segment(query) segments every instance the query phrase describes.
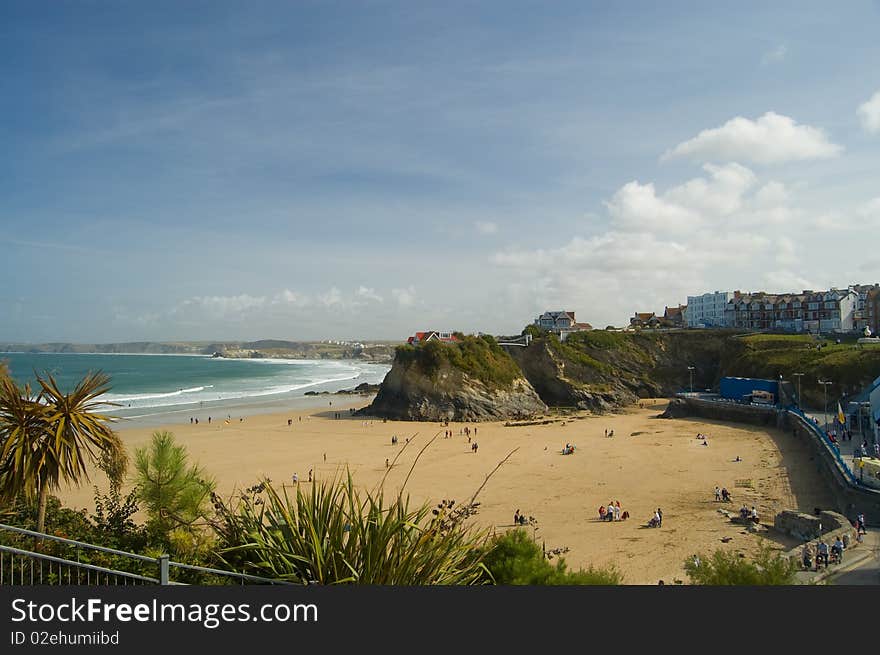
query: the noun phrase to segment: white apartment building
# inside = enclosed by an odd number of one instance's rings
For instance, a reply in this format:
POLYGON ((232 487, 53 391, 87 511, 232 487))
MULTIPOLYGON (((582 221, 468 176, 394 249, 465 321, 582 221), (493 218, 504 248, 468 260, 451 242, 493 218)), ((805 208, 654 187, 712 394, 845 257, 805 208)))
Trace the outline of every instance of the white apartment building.
POLYGON ((720 327, 724 325, 724 312, 730 300, 734 298, 734 293, 717 291, 696 296, 688 296, 686 317, 688 327, 720 327))

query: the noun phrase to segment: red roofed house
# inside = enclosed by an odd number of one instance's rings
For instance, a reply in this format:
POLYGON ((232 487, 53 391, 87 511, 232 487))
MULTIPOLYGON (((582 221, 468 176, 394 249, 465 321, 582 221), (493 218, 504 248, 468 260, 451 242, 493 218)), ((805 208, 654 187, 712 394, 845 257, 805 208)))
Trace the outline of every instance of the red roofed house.
POLYGON ((432 331, 416 332, 414 336, 409 337, 406 342, 410 345, 416 345, 427 342, 434 339, 445 342, 455 342, 459 340, 452 332, 440 331, 432 331))

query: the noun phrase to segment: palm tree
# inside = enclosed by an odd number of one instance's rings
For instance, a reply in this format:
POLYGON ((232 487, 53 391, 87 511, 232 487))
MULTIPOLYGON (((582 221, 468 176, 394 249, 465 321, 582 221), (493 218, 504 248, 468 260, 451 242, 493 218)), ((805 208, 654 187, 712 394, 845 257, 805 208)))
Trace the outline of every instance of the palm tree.
POLYGON ((99 372, 87 374, 70 393, 62 393, 52 375, 36 376, 40 391, 34 396, 28 384, 21 388, 8 376, 0 377, 0 497, 10 499, 22 494, 31 499, 37 496, 39 503, 37 531, 44 532, 45 514, 49 491, 58 489, 62 482, 77 485, 89 481, 88 464, 98 465, 107 456, 124 467, 126 457, 122 442, 110 426, 112 418, 96 411, 104 404, 96 399, 109 390, 109 376, 99 372))

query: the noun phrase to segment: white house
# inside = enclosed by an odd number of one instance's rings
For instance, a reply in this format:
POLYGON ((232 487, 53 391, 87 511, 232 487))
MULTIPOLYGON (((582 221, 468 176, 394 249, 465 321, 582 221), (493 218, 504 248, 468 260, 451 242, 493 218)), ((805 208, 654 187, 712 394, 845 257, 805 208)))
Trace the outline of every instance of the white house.
POLYGON ((734 298, 734 293, 716 291, 712 293, 705 293, 701 295, 687 297, 687 311, 686 315, 688 327, 722 327, 724 323, 724 312, 730 300, 734 298))

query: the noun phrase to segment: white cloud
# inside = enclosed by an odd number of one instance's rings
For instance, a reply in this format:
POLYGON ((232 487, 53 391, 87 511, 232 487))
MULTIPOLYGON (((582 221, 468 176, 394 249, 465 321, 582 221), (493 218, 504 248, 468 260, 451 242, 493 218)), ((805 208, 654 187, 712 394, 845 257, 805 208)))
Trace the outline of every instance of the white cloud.
POLYGON ((857 112, 861 120, 863 128, 868 132, 874 134, 880 133, 880 91, 878 91, 867 101, 858 107, 857 112))
POLYGON ((761 61, 762 65, 766 65, 780 61, 781 61, 787 56, 787 48, 783 43, 775 48, 763 54, 761 61))
POLYGON ((390 291, 392 295, 400 306, 409 306, 413 305, 416 299, 416 289, 411 285, 403 289, 395 288, 390 291))
POLYGON ((645 231, 664 234, 686 234, 709 224, 724 221, 726 217, 743 208, 746 193, 756 184, 757 178, 751 170, 736 163, 732 163, 722 166, 708 164, 703 167, 709 174, 708 178, 694 178, 658 196, 653 184, 641 184, 635 180, 620 188, 606 205, 611 219, 612 228, 624 232, 638 232, 645 231))
POLYGON ((376 293, 375 289, 362 286, 360 286, 356 292, 356 297, 366 300, 372 300, 378 302, 383 302, 383 297, 376 293))
POLYGON ((311 301, 308 296, 288 289, 285 289, 275 295, 272 301, 273 305, 283 304, 284 305, 291 305, 301 307, 309 305, 311 301))
POLYGON ((498 232, 498 226, 495 222, 483 221, 476 221, 475 226, 477 230, 480 234, 487 235, 494 234, 498 232))
POLYGON ((686 302, 686 295, 719 289, 766 287, 783 291, 810 287, 798 272, 804 266, 801 222, 806 212, 793 204, 790 189, 778 181, 761 181, 753 171, 736 163, 723 166, 705 165, 706 176, 689 180, 662 193, 652 184, 631 182, 621 187, 607 204, 608 230, 592 237, 574 236, 557 247, 511 249, 493 254, 489 261, 503 270, 508 279, 507 302, 539 311, 553 306, 578 311, 581 319, 597 325, 618 324, 635 311, 663 311, 663 306, 686 302))
POLYGON ((333 287, 324 294, 319 294, 317 298, 318 302, 326 307, 335 307, 343 304, 343 300, 342 295, 339 289, 335 287, 333 287))
POLYGON ((749 161, 761 164, 769 164, 821 158, 834 157, 842 151, 842 147, 830 142, 822 130, 808 125, 799 125, 792 118, 772 112, 768 112, 754 121, 741 117, 735 117, 720 127, 701 131, 697 136, 679 144, 662 156, 664 160, 679 157, 686 157, 703 161, 749 161))

